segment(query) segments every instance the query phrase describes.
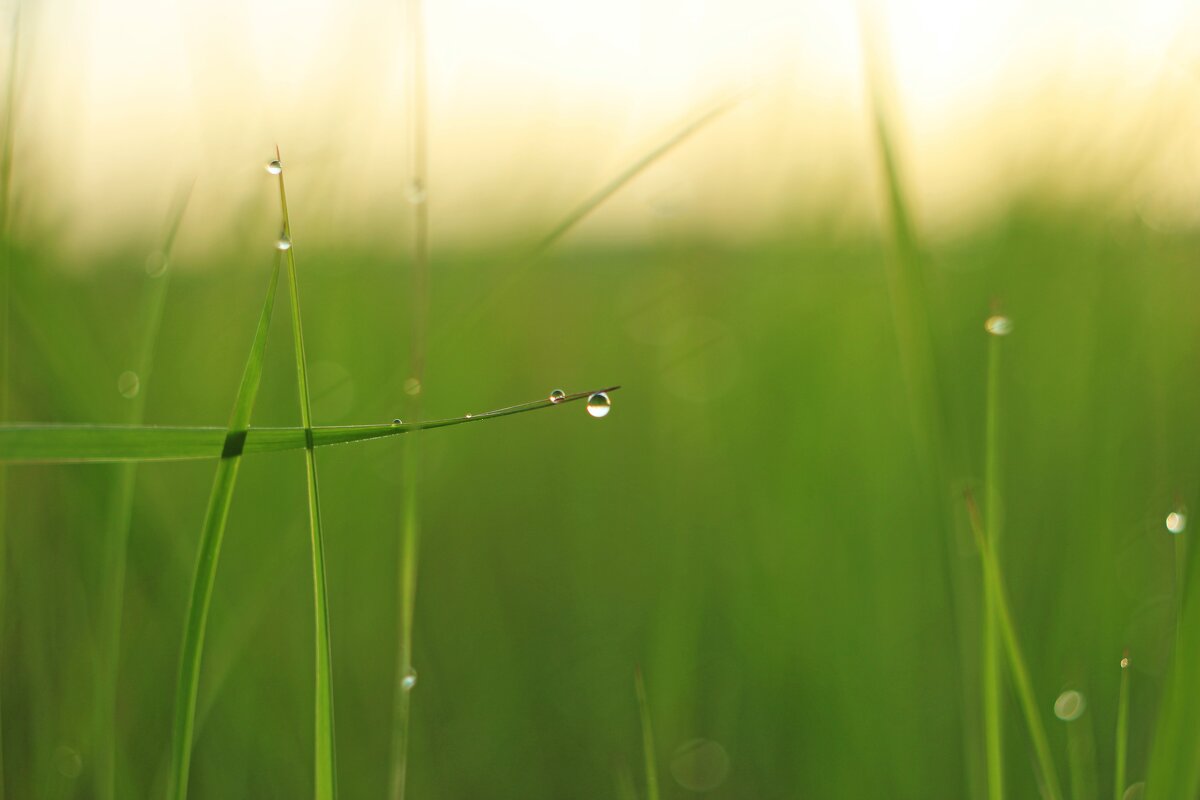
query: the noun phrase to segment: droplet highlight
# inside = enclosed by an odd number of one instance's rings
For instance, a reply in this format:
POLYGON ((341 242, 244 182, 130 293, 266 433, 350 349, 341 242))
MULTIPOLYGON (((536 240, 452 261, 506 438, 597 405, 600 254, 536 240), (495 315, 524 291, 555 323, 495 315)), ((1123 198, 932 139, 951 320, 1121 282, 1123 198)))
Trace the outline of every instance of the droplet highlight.
POLYGON ((140 390, 140 380, 138 375, 132 371, 125 371, 118 376, 117 383, 117 389, 121 396, 127 399, 131 399, 137 396, 140 390))
POLYGON ((406 674, 404 676, 401 681, 401 686, 404 691, 411 691, 415 686, 417 682, 417 674, 416 670, 410 667, 406 674))
POLYGON ((993 315, 986 320, 985 325, 985 330, 990 334, 996 336, 1006 336, 1012 331, 1012 322, 1008 317, 1001 315, 993 315))
POLYGON ((276 243, 276 248, 280 251, 287 251, 293 246, 289 236, 285 233, 282 233, 276 243))
POLYGON ((392 421, 392 425, 395 426, 399 426, 403 424, 404 424, 402 419, 398 418, 397 418, 392 421))
POLYGON ((599 392, 591 395, 587 401, 587 413, 594 418, 602 418, 608 415, 611 409, 611 401, 608 395, 604 392, 599 392))
POLYGON ((555 403, 562 402, 565 398, 565 392, 560 389, 554 389, 549 394, 548 398, 550 402, 555 403))
POLYGON ((272 160, 267 163, 265 168, 268 173, 272 175, 279 175, 282 171, 282 166, 280 160, 272 160))
POLYGON ((1054 705, 1054 712, 1057 718, 1063 721, 1068 722, 1078 719, 1084 712, 1086 708, 1086 701, 1083 694, 1076 690, 1067 690, 1060 694, 1054 705))
POLYGON ((1130 662, 1128 656, 1121 657, 1120 664, 1121 669, 1128 669, 1130 662))
POLYGON ((1186 528, 1187 522, 1187 514, 1181 509, 1169 513, 1166 517, 1165 524, 1168 531, 1173 534, 1182 534, 1186 528))

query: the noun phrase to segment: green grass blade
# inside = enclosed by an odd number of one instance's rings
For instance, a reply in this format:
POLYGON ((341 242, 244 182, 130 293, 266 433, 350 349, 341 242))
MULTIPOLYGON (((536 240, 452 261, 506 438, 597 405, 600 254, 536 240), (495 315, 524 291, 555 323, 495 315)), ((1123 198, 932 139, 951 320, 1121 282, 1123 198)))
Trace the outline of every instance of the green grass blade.
POLYGON ((185 800, 187 790, 204 635, 221 545, 241 458, 241 443, 248 426, 261 379, 267 336, 277 290, 281 259, 276 256, 267 293, 233 408, 228 429, 224 437, 227 444, 218 463, 201 534, 194 580, 187 615, 175 702, 171 768, 168 789, 169 800, 185 800))
POLYGON ((968 493, 967 502, 972 531, 980 554, 987 588, 992 596, 1002 641, 1009 661, 1009 668, 1032 742, 1044 795, 1049 800, 1062 800, 1063 796, 1044 724, 1041 717, 1027 664, 1020 648, 1005 589, 1002 574, 992 551, 977 507, 972 496, 968 493))
MULTIPOLYGON (((412 210, 410 303, 412 315, 409 339, 409 379, 416 390, 406 393, 405 416, 421 419, 425 378, 430 290, 430 256, 427 147, 428 141, 426 40, 422 0, 407 0, 405 7, 407 67, 409 198, 412 210)), ((394 678, 390 778, 390 797, 394 800, 403 800, 406 792, 410 733, 410 717, 413 683, 413 634, 421 525, 420 503, 422 470, 422 436, 413 436, 403 440, 401 534, 398 592, 399 627, 394 678)))
POLYGON ((1120 662, 1121 672, 1115 740, 1114 796, 1115 800, 1123 800, 1127 777, 1129 710, 1129 700, 1130 666, 1128 650, 1126 650, 1120 662))
POLYGON ((660 796, 657 771, 656 749, 651 718, 643 675, 640 666, 635 669, 635 687, 639 708, 646 782, 647 800, 659 800, 660 796))
MULTIPOLYGON (((118 467, 109 504, 102 575, 105 576, 97 616, 107 630, 100 648, 100 665, 94 675, 93 738, 93 788, 97 798, 113 798, 116 794, 116 696, 119 673, 120 645, 128 542, 136 483, 136 462, 125 462, 118 467)), ((176 236, 190 197, 190 188, 180 198, 170 216, 160 253, 164 260, 163 271, 148 276, 142 303, 143 328, 140 341, 141 351, 134 365, 139 381, 139 390, 130 401, 127 422, 136 426, 143 421, 146 397, 170 278, 168 264, 176 236)))
MULTIPOLYGON (((987 766, 988 793, 991 800, 998 800, 1004 796, 1003 718, 1002 689, 1003 671, 999 626, 993 595, 985 586, 983 594, 984 615, 983 624, 982 689, 984 700, 984 723, 987 766)), ((1001 494, 999 482, 999 367, 1002 335, 989 335, 985 423, 985 500, 986 526, 993 555, 998 558, 998 546, 1001 535, 1001 494)))
MULTIPOLYGON (((318 481, 312 432, 311 409, 301 317, 298 283, 293 245, 286 249, 287 268, 289 280, 292 327, 295 349, 301 418, 306 440, 305 453, 308 504, 312 549, 316 653, 315 692, 315 799, 332 800, 336 797, 336 754, 334 728, 332 671, 325 559, 319 500, 318 481)), ((291 243, 291 232, 283 173, 281 168, 278 179, 284 237, 291 243)), ((276 148, 277 160, 282 160, 276 148)))
POLYGON ((619 386, 568 394, 556 403, 545 398, 484 412, 456 417, 406 423, 318 427, 307 431, 303 428, 255 428, 227 438, 227 429, 214 427, 130 426, 116 425, 34 424, 0 425, 0 463, 80 463, 134 461, 164 461, 220 458, 231 447, 240 455, 307 448, 310 436, 314 447, 338 445, 396 436, 414 431, 459 426, 559 406, 585 399, 597 392, 616 392, 619 386))

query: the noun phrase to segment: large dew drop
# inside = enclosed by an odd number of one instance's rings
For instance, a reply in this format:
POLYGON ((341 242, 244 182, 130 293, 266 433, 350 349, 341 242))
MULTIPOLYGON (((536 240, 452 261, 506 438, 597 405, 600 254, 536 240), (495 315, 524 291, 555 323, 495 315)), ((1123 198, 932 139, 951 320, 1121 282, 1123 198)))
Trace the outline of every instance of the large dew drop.
POLYGON ((560 403, 566 396, 564 391, 560 389, 553 389, 547 398, 553 403, 560 403))
POLYGON ((1068 690, 1061 693, 1054 703, 1054 712, 1057 718, 1066 722, 1074 721, 1082 715, 1086 707, 1086 702, 1083 694, 1075 690, 1068 690))
POLYGON ((1012 322, 1008 317, 1000 315, 995 315, 988 318, 985 324, 985 329, 989 334, 997 336, 1006 336, 1012 331, 1012 322))
POLYGON ((1187 519, 1186 513, 1182 510, 1176 510, 1168 514, 1165 521, 1166 527, 1169 532, 1173 534, 1180 534, 1186 529, 1187 519))
POLYGON ((611 401, 608 395, 602 391, 591 395, 587 401, 587 410, 588 414, 595 418, 603 418, 611 411, 611 401))
POLYGON ((279 175, 282 171, 282 166, 280 160, 271 160, 266 166, 266 171, 272 175, 279 175))
POLYGON ((282 233, 276 243, 276 248, 281 251, 286 251, 290 249, 292 245, 290 238, 286 233, 282 233))
POLYGON ((415 669, 410 668, 401 680, 401 686, 404 691, 411 691, 415 686, 417 682, 417 674, 415 669))
POLYGON ((138 375, 132 371, 125 371, 118 376, 117 383, 118 392, 127 399, 131 399, 137 396, 140 390, 140 380, 138 375))

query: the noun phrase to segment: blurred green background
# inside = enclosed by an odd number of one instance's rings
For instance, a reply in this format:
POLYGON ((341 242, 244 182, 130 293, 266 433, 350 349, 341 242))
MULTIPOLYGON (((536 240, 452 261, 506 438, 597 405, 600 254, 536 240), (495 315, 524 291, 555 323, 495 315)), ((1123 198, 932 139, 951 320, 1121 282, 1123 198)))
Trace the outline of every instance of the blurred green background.
MULTIPOLYGON (((426 416, 459 416, 546 395, 622 383, 609 417, 593 421, 580 404, 425 434, 424 525, 416 615, 411 798, 619 797, 623 780, 643 785, 633 669, 645 670, 664 797, 759 798, 955 798, 968 796, 975 748, 963 731, 977 721, 972 607, 955 623, 943 562, 973 577, 978 560, 963 521, 947 537, 919 471, 885 277, 886 245, 870 235, 799 221, 750 245, 666 232, 641 245, 562 244, 512 283, 511 262, 499 248, 435 249, 426 416)), ((1066 773, 1065 731, 1050 710, 1064 688, 1085 693, 1102 794, 1110 795, 1119 659, 1125 646, 1133 653, 1130 781, 1143 779, 1148 736, 1174 629, 1173 543, 1162 522, 1167 512, 1197 501, 1198 321, 1186 301, 1200 292, 1195 233, 1160 232, 1101 207, 1028 201, 969 233, 930 248, 930 299, 951 465, 948 503, 982 476, 986 319, 997 301, 1015 328, 1001 343, 1002 453, 1006 530, 1002 556, 1015 613, 1060 767, 1066 773)), ((194 797, 301 797, 312 794, 312 589, 302 454, 248 455, 234 499, 209 622, 191 783, 194 797)), ((10 467, 0 684, 5 789, 10 797, 91 798, 94 691, 103 636, 96 609, 112 578, 103 571, 102 540, 118 467, 84 465, 10 467)), ((402 442, 392 439, 318 450, 329 574, 340 792, 348 798, 383 796, 387 788, 396 637, 402 442)), ((33 247, 14 255, 13 420, 121 423, 130 412, 116 382, 138 355, 148 241, 70 268, 33 247)), ((163 792, 184 611, 213 462, 140 465, 131 530, 118 690, 117 795, 142 798, 163 792)), ((408 263, 381 247, 304 245, 304 193, 291 199, 316 424, 383 422, 399 415, 407 366, 408 263)), ((149 424, 224 425, 269 275, 273 223, 265 216, 210 252, 174 261, 154 370, 141 384, 149 424)), ((299 424, 289 320, 277 306, 254 425, 299 424)), ((1036 796, 1025 728, 1007 697, 1008 777, 1013 797, 1036 796)))

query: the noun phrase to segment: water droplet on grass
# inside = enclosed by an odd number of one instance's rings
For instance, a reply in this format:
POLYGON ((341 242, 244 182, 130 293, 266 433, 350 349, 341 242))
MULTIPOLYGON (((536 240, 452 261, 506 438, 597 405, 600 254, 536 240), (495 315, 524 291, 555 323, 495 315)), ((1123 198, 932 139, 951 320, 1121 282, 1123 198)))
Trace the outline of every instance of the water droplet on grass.
POLYGON ((397 418, 392 421, 393 426, 398 426, 403 424, 403 420, 398 418, 397 418))
POLYGON ((1126 656, 1120 660, 1120 666, 1123 670, 1128 668, 1130 664, 1129 658, 1126 656))
POLYGON ((591 394, 587 401, 587 410, 588 414, 595 418, 603 418, 611 411, 611 401, 607 394, 603 392, 591 394))
POLYGON ((417 673, 415 669, 409 667, 409 669, 402 679, 401 686, 404 691, 411 691, 415 686, 417 682, 417 673))
POLYGON ((273 160, 268 162, 265 168, 268 173, 272 175, 279 175, 282 171, 282 166, 280 160, 273 160))
POLYGON ((562 401, 565 397, 565 392, 560 389, 555 389, 550 392, 548 399, 553 403, 558 403, 562 401))
POLYGON ((276 243, 276 248, 281 251, 286 251, 290 249, 292 245, 290 238, 286 233, 282 233, 276 243))
POLYGON ((1186 513, 1182 510, 1177 510, 1168 514, 1165 521, 1166 527, 1169 532, 1173 534, 1180 534, 1186 529, 1187 521, 1186 513))
POLYGON ((985 324, 985 329, 989 334, 997 336, 1006 336, 1012 331, 1012 322, 1008 317, 1001 315, 995 315, 988 318, 985 324))
POLYGON ((1058 719, 1068 722, 1078 719, 1086 709, 1086 702, 1083 694, 1075 690, 1068 690, 1061 693, 1054 703, 1054 713, 1058 719))
POLYGON ((140 390, 140 380, 137 374, 132 371, 125 371, 118 376, 117 383, 117 390, 124 398, 131 399, 136 397, 140 390))

